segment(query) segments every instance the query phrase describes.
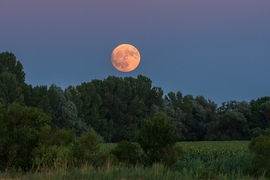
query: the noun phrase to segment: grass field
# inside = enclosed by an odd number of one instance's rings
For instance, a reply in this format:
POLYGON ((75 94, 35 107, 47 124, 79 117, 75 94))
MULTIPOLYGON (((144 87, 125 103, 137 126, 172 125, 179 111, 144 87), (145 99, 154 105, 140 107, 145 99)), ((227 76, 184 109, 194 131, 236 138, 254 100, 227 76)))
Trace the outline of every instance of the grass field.
MULTIPOLYGON (((178 144, 183 147, 186 152, 186 154, 181 157, 176 164, 174 169, 169 169, 160 164, 155 164, 151 167, 144 167, 140 165, 130 168, 120 165, 113 166, 109 162, 103 167, 95 168, 90 165, 85 165, 82 169, 74 168, 68 171, 64 171, 60 169, 57 171, 51 171, 35 173, 20 174, 18 173, 13 174, 7 173, 0 173, 0 179, 35 179, 39 180, 44 179, 115 179, 123 180, 136 179, 144 180, 151 179, 188 179, 244 179, 264 179, 263 177, 259 178, 255 178, 245 175, 244 168, 251 163, 252 156, 248 151, 248 145, 249 141, 219 141, 214 142, 205 141, 203 142, 179 142, 178 144)), ((103 143, 100 150, 109 151, 116 146, 116 144, 110 143, 103 143)))
MULTIPOLYGON (((178 142, 178 145, 182 146, 186 151, 191 150, 199 149, 202 150, 222 150, 220 151, 224 150, 237 151, 248 152, 248 147, 249 141, 201 141, 199 142, 178 142)), ((109 151, 109 150, 114 148, 117 144, 115 143, 103 143, 101 147, 102 150, 109 151)))
MULTIPOLYGON (((244 168, 251 163, 252 155, 249 153, 248 148, 249 141, 203 141, 199 142, 177 142, 186 152, 186 154, 180 158, 175 167, 178 172, 186 172, 191 179, 204 175, 206 179, 212 176, 216 177, 217 175, 228 176, 232 178, 235 176, 242 177, 243 175, 244 168)), ((102 150, 108 151, 117 145, 109 142, 108 144, 102 144, 102 150)))

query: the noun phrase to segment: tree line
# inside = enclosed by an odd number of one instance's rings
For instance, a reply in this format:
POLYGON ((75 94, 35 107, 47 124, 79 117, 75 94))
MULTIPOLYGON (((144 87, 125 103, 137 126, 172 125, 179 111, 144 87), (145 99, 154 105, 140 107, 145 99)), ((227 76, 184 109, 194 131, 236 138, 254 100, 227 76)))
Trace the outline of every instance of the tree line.
MULTIPOLYGON (((92 130, 98 134, 100 140, 104 142, 119 142, 123 140, 133 141, 136 133, 141 126, 144 119, 153 117, 157 113, 162 112, 172 119, 172 122, 175 127, 175 133, 179 134, 179 141, 225 140, 248 140, 261 134, 265 129, 270 127, 270 96, 265 96, 249 102, 231 100, 222 103, 220 107, 214 102, 201 96, 183 95, 180 91, 164 94, 162 88, 153 86, 150 78, 138 74, 137 78, 109 76, 102 80, 95 79, 90 82, 84 82, 76 86, 69 86, 64 89, 53 84, 48 87, 46 85, 34 86, 25 82, 25 74, 22 64, 17 60, 15 55, 11 52, 2 52, 0 55, 0 93, 1 119, 10 114, 7 119, 17 121, 16 114, 22 108, 25 113, 24 118, 29 118, 29 122, 33 116, 39 119, 38 113, 44 113, 44 119, 49 118, 50 134, 63 129, 74 131, 77 137, 92 130), (35 108, 36 110, 29 110, 26 108, 35 108), (17 109, 11 112, 10 108, 17 109)), ((4 132, 3 127, 0 133, 4 132)), ((4 119, 2 123, 7 123, 4 119)))

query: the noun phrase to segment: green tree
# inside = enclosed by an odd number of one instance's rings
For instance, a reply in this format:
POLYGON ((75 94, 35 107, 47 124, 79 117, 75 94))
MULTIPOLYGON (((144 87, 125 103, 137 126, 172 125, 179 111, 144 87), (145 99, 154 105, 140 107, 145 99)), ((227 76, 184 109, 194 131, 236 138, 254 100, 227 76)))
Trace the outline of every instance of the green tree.
POLYGON ((253 155, 252 164, 248 169, 250 175, 251 174, 253 176, 260 176, 265 175, 266 177, 270 177, 270 129, 267 129, 264 134, 262 134, 259 136, 255 138, 253 138, 248 146, 248 147, 250 151, 253 155))
POLYGON ((267 127, 270 128, 270 124, 268 119, 267 118, 267 111, 265 111, 267 106, 264 106, 268 104, 266 102, 270 101, 270 97, 266 96, 265 97, 259 98, 256 100, 251 100, 249 104, 250 104, 250 107, 251 115, 248 121, 249 121, 249 127, 251 130, 252 131, 257 131, 256 129, 260 128, 260 131, 265 130, 267 127), (265 103, 267 104, 264 104, 265 103))
POLYGON ((17 81, 19 85, 19 86, 23 84, 25 80, 25 73, 24 73, 22 64, 17 60, 15 55, 13 53, 9 52, 4 52, 0 53, 0 74, 4 72, 8 72, 15 75, 17 81))
POLYGON ((0 101, 3 106, 6 107, 10 104, 14 102, 21 103, 22 105, 23 101, 23 96, 21 87, 19 86, 15 75, 9 72, 2 72, 0 75, 0 101))
POLYGON ((216 110, 217 106, 214 102, 210 100, 206 100, 203 96, 198 96, 194 98, 190 95, 182 96, 182 94, 179 90, 177 93, 170 92, 165 96, 166 108, 167 115, 173 118, 173 121, 176 125, 177 132, 181 135, 182 140, 189 140, 196 141, 204 139, 209 127, 216 121, 216 110))
POLYGON ((191 126, 191 129, 193 134, 193 138, 197 140, 204 140, 205 137, 210 126, 215 122, 216 122, 216 110, 217 106, 214 102, 210 100, 206 100, 203 96, 197 96, 193 101, 193 108, 192 112, 193 116, 193 122, 191 126))
POLYGON ((99 92, 101 91, 100 85, 101 86, 103 81, 99 80, 93 80, 92 82, 84 83, 80 84, 82 85, 77 86, 77 89, 81 96, 80 96, 82 103, 82 111, 85 117, 85 122, 95 130, 98 134, 102 136, 106 142, 111 142, 111 141, 113 134, 113 122, 111 119, 107 119, 105 115, 108 111, 108 109, 104 106, 103 105, 103 101, 99 92))
POLYGON ((65 128, 69 130, 74 128, 76 131, 78 135, 88 130, 89 128, 84 121, 84 119, 81 119, 78 115, 78 111, 76 106, 74 102, 72 101, 74 98, 71 93, 69 89, 64 92, 61 88, 53 84, 54 85, 51 85, 48 91, 48 94, 50 105, 52 108, 52 117, 53 117, 52 121, 53 129, 56 130, 60 129, 65 128))
POLYGON ((169 92, 165 97, 165 99, 167 106, 170 106, 174 108, 174 109, 178 108, 182 108, 183 106, 183 97, 181 92, 179 90, 176 94, 172 92, 169 92))
POLYGON ((48 96, 48 90, 47 86, 38 86, 32 87, 32 85, 27 85, 29 84, 24 83, 22 87, 22 92, 24 96, 24 104, 27 106, 36 107, 42 109, 46 114, 50 114, 52 110, 50 104, 48 96))
POLYGON ((45 134, 43 132, 49 130, 50 117, 49 117, 44 113, 40 110, 36 108, 23 107, 18 104, 12 104, 7 107, 6 113, 1 114, 5 121, 0 123, 4 126, 1 127, 2 131, 2 137, 0 142, 2 147, 5 147, 0 149, 0 164, 1 170, 13 168, 17 169, 20 168, 24 170, 29 170, 32 165, 33 156, 32 152, 38 145, 41 138, 41 134, 45 134))
POLYGON ((159 112, 159 113, 155 114, 153 118, 147 119, 144 120, 142 126, 139 130, 136 136, 136 141, 139 143, 147 157, 148 164, 152 164, 156 162, 162 162, 166 164, 174 164, 177 160, 180 155, 181 155, 182 151, 174 147, 179 137, 175 132, 175 126, 171 123, 171 119, 163 113, 159 112), (168 157, 168 152, 171 152, 172 155, 175 155, 175 157, 168 157), (166 161, 169 159, 170 160, 174 160, 174 162, 170 162, 166 161), (172 153, 176 151, 178 153, 172 153))
POLYGON ((23 103, 22 86, 25 80, 25 73, 24 73, 22 64, 18 60, 17 62, 16 57, 13 53, 9 52, 4 52, 0 53, 0 99, 2 106, 6 107, 13 102, 22 103, 23 103))
POLYGON ((133 140, 135 132, 140 125, 142 119, 149 115, 153 106, 158 105, 163 101, 162 96, 163 92, 160 88, 152 87, 152 83, 150 79, 141 75, 136 78, 128 77, 122 78, 111 76, 103 80, 93 80, 89 83, 84 83, 76 88, 82 94, 83 108, 86 120, 95 130, 98 133, 108 142, 118 142, 124 140, 133 140))
POLYGON ((237 103, 237 101, 233 100, 231 100, 227 102, 222 102, 222 104, 217 110, 218 114, 223 114, 228 111, 232 111, 236 109, 237 103))
POLYGON ((250 132, 248 124, 248 118, 249 120, 251 114, 250 109, 250 107, 248 103, 244 101, 240 102, 234 101, 228 101, 227 103, 223 103, 221 107, 218 108, 218 111, 217 120, 208 130, 206 137, 209 140, 246 140, 250 139, 250 132))
POLYGON ((65 93, 66 99, 72 101, 75 105, 77 109, 78 114, 78 118, 83 119, 84 119, 85 116, 83 112, 83 103, 81 97, 81 95, 77 88, 73 86, 69 86, 65 89, 65 93))
POLYGON ((261 104, 260 107, 261 111, 263 114, 266 120, 266 123, 269 124, 270 124, 270 100, 268 101, 267 101, 261 104))

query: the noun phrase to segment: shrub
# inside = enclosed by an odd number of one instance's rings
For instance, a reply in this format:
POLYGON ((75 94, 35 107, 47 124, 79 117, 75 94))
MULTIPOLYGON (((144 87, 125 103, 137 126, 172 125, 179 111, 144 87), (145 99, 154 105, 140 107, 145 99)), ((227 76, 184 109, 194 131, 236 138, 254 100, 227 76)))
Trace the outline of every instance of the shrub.
POLYGON ((24 107, 18 104, 14 103, 14 104, 9 105, 5 112, 1 112, 0 121, 1 126, 1 130, 0 135, 1 135, 0 142, 0 146, 4 148, 0 148, 0 170, 11 169, 21 169, 28 172, 32 166, 33 154, 33 150, 37 147, 41 139, 41 135, 46 131, 49 130, 48 125, 51 121, 50 117, 37 108, 28 107, 24 107), (5 118, 3 122, 2 120, 4 115, 5 118))
POLYGON ((135 137, 137 141, 141 146, 143 150, 147 157, 145 161, 147 164, 151 165, 154 163, 158 163, 162 162, 168 165, 173 165, 183 152, 178 148, 174 147, 179 137, 175 132, 175 126, 171 123, 171 119, 163 113, 160 112, 155 114, 153 118, 144 120, 142 126, 135 137))
POLYGON ((70 147, 60 146, 54 145, 52 146, 39 148, 33 162, 33 164, 36 168, 36 171, 42 170, 43 171, 48 171, 53 169, 55 170, 64 169, 62 170, 67 170, 67 169, 72 162, 73 160, 72 151, 70 147))
POLYGON ((114 155, 108 152, 104 151, 101 151, 97 153, 93 159, 93 163, 91 164, 95 165, 93 166, 97 168, 104 167, 106 165, 110 164, 111 165, 118 165, 119 163, 119 162, 118 158, 114 155))
POLYGON ((135 142, 134 142, 123 141, 119 142, 115 148, 111 150, 111 153, 116 156, 119 160, 120 161, 125 163, 128 165, 134 165, 140 161, 141 157, 142 150, 139 144, 135 142))
POLYGON ((57 145, 61 146, 59 145, 67 146, 71 144, 75 141, 76 137, 75 131, 73 130, 66 130, 64 127, 63 129, 57 130, 52 136, 51 140, 53 145, 57 145))
POLYGON ((43 170, 57 169, 61 168, 66 170, 68 166, 72 164, 74 160, 73 155, 73 151, 72 146, 75 141, 75 132, 74 130, 70 130, 62 129, 58 130, 52 134, 50 133, 51 129, 50 127, 44 127, 44 129, 40 135, 40 140, 39 144, 33 151, 34 160, 33 161, 33 165, 36 169, 36 171, 43 170))
POLYGON ((85 162, 92 162, 99 151, 100 149, 100 142, 97 134, 92 130, 90 130, 90 131, 83 134, 82 135, 74 144, 73 148, 74 156, 76 159, 82 163, 85 162))
POLYGON ((249 147, 250 152, 253 153, 254 157, 253 155, 252 163, 251 167, 248 168, 251 170, 249 170, 252 175, 260 176, 264 174, 265 172, 265 176, 270 177, 270 129, 269 129, 265 131, 265 133, 257 137, 252 139, 248 147, 249 147))
POLYGON ((174 167, 175 165, 178 161, 178 157, 180 157, 184 155, 186 153, 181 146, 177 145, 172 146, 174 147, 165 148, 164 150, 164 154, 161 159, 163 164, 169 167, 175 168, 174 167))

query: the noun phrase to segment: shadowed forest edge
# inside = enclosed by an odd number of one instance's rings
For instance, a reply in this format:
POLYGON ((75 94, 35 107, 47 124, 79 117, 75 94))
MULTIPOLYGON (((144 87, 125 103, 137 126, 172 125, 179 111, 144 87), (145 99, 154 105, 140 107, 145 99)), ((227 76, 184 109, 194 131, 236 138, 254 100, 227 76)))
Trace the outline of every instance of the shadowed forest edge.
POLYGON ((62 168, 78 167, 86 163, 91 164, 95 167, 100 167, 109 162, 113 164, 121 163, 128 167, 139 164, 145 167, 149 167, 156 163, 160 163, 169 168, 183 170, 186 166, 184 158, 188 156, 205 163, 201 156, 191 155, 191 151, 187 151, 177 144, 178 141, 229 141, 242 140, 249 141, 249 151, 245 152, 239 161, 239 168, 244 163, 241 172, 252 172, 252 175, 260 175, 269 173, 270 167, 270 160, 266 161, 270 151, 270 134, 267 130, 270 126, 270 96, 265 96, 249 102, 231 100, 222 103, 220 107, 214 102, 201 96, 184 95, 179 91, 164 95, 161 87, 153 87, 151 79, 139 74, 137 78, 109 76, 102 80, 95 79, 90 82, 84 82, 76 86, 69 86, 64 89, 53 84, 49 87, 42 85, 34 87, 30 84, 25 83, 25 73, 22 65, 11 52, 1 52, 0 57, 0 157, 0 171, 18 170, 38 172, 47 168, 65 166, 62 168), (100 151, 101 143, 119 143, 109 151, 100 151))

